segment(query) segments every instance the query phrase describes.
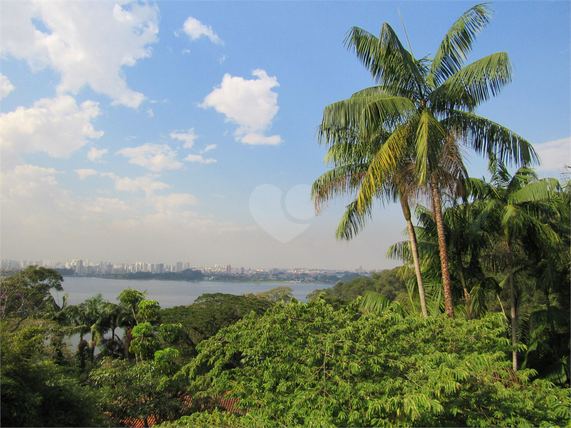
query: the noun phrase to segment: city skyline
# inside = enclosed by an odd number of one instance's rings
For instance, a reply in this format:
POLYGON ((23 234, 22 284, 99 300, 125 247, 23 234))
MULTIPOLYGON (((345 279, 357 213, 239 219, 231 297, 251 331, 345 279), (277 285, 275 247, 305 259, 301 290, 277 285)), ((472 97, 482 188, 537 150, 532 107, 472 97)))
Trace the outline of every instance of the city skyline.
POLYGON ((149 272, 153 273, 174 272, 179 273, 186 269, 199 270, 204 273, 213 272, 232 274, 260 272, 342 272, 346 271, 364 273, 368 272, 361 267, 347 270, 339 269, 323 269, 308 267, 274 267, 270 268, 234 267, 230 264, 216 264, 208 266, 204 266, 194 265, 189 262, 158 263, 144 262, 125 263, 121 262, 118 263, 106 261, 94 262, 88 260, 78 259, 72 259, 67 261, 41 260, 18 260, 4 259, 0 261, 0 268, 5 270, 16 269, 24 269, 29 266, 37 266, 56 269, 70 269, 81 275, 114 274, 122 274, 140 272, 149 272), (87 267, 98 268, 100 269, 88 271, 87 267))
MULTIPOLYGON (((342 42, 348 30, 355 25, 377 35, 384 21, 389 23, 402 41, 406 40, 401 15, 415 56, 433 55, 449 27, 476 2, 226 2, 154 1, 52 2, 25 0, 2 2, 0 49, 0 169, 1 177, 0 259, 68 260, 81 255, 83 260, 189 260, 201 267, 227 260, 231 265, 258 268, 293 266, 346 270, 362 265, 366 270, 392 268, 401 262, 384 257, 389 246, 404 239, 406 225, 399 205, 375 206, 365 229, 350 242, 336 242, 335 230, 349 199, 335 200, 320 216, 314 216, 308 188, 327 168, 322 161, 327 151, 314 137, 325 107, 375 83, 368 72, 342 42)), ((565 164, 571 164, 571 29, 570 2, 501 2, 492 3, 493 17, 476 42, 467 63, 496 52, 507 51, 514 66, 513 81, 499 95, 480 107, 477 113, 507 127, 530 141, 543 159, 538 174, 559 178, 565 164)), ((467 166, 471 176, 486 176, 486 161, 467 152, 467 166)))

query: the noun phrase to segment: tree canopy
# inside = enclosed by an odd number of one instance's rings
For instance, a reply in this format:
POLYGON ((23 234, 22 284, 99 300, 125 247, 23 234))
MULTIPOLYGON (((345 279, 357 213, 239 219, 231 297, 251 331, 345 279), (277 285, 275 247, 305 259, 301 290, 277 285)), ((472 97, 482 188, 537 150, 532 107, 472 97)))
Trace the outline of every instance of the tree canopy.
POLYGON ((323 300, 317 299, 307 304, 294 301, 290 305, 278 304, 261 316, 252 314, 198 345, 199 355, 181 371, 190 379, 190 389, 196 397, 232 397, 241 399, 237 405, 244 414, 213 412, 196 413, 165 426, 428 426, 534 426, 565 423, 569 417, 569 394, 545 380, 530 381, 533 370, 512 371, 507 356, 511 351, 509 340, 504 337, 505 326, 502 316, 497 314, 471 321, 449 319, 445 316, 427 318, 404 316, 390 308, 379 314, 360 312, 358 301, 337 311, 323 300))

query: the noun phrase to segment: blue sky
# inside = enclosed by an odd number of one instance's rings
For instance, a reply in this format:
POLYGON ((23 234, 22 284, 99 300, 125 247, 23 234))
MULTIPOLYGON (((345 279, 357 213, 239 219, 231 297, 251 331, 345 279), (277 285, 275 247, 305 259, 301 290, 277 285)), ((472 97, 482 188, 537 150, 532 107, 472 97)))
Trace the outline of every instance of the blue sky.
MULTIPOLYGON (((340 2, 220 2, 164 1, 152 2, 106 1, 36 2, 2 0, 0 137, 2 186, 1 258, 30 259, 166 263, 181 261, 197 266, 220 264, 265 268, 307 267, 335 269, 385 269, 399 264, 384 257, 387 247, 401 239, 405 223, 397 206, 378 207, 366 229, 350 243, 337 243, 333 235, 347 200, 339 200, 318 217, 312 216, 308 187, 324 171, 325 148, 318 145, 315 135, 324 107, 374 83, 364 68, 343 45, 344 36, 353 25, 377 34, 383 22, 388 22, 405 43, 399 12, 403 17, 416 58, 434 53, 447 30, 473 2, 340 2)), ((533 143, 543 160, 540 174, 559 178, 564 164, 571 164, 570 3, 566 1, 493 2, 495 12, 490 26, 480 35, 468 62, 498 51, 508 51, 514 66, 514 79, 499 96, 479 108, 478 113, 512 129, 533 143)), ((469 170, 475 176, 485 175, 485 162, 470 156, 469 170)))

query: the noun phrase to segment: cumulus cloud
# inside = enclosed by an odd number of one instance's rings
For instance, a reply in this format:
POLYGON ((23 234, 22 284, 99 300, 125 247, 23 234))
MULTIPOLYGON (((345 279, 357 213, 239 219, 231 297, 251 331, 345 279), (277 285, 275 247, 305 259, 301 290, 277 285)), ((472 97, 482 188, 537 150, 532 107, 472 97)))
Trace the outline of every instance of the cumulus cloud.
POLYGON ((59 172, 53 168, 45 168, 27 164, 16 166, 12 171, 2 174, 2 196, 4 200, 8 196, 22 196, 26 197, 35 196, 40 196, 41 190, 53 187, 57 184, 55 176, 59 172))
POLYGON ((195 155, 191 154, 182 160, 190 162, 196 162, 206 164, 213 163, 217 162, 217 160, 212 158, 205 159, 202 155, 195 155))
POLYGON ((101 173, 101 176, 108 177, 115 181, 115 189, 119 191, 126 191, 133 192, 144 191, 147 196, 152 196, 156 190, 162 190, 171 187, 167 184, 159 181, 156 181, 157 175, 150 174, 132 179, 128 177, 121 178, 113 173, 101 173))
POLYGON ((101 176, 108 177, 114 180, 116 190, 120 191, 135 192, 142 191, 146 194, 145 202, 152 207, 158 212, 176 210, 185 205, 194 205, 198 203, 197 198, 190 194, 182 194, 174 193, 167 195, 156 195, 155 192, 170 188, 168 184, 156 180, 157 175, 150 174, 132 179, 128 177, 120 177, 112 173, 101 173, 101 176))
POLYGON ((51 2, 37 1, 9 1, 2 4, 1 27, 2 53, 26 61, 34 71, 48 67, 60 73, 61 80, 57 88, 59 93, 69 92, 75 94, 85 85, 89 85, 94 91, 108 95, 115 103, 137 108, 145 98, 144 94, 131 90, 127 85, 122 67, 135 65, 138 60, 151 56, 152 51, 149 45, 157 42, 159 13, 156 5, 127 1, 120 4, 113 2, 77 2, 73 1, 51 2))
POLYGON ((53 99, 42 99, 38 101, 30 108, 18 107, 15 111, 0 115, 0 146, 6 150, 18 152, 47 152, 50 156, 67 158, 74 151, 80 148, 87 143, 87 138, 96 139, 101 137, 105 133, 101 131, 95 131, 91 121, 101 114, 98 103, 91 101, 86 101, 78 106, 73 96, 63 95, 53 99))
POLYGON ((277 98, 277 93, 272 92, 272 88, 279 86, 276 77, 269 77, 265 71, 258 69, 252 73, 257 79, 247 80, 241 77, 232 77, 229 73, 223 76, 222 83, 206 96, 201 106, 205 108, 213 107, 219 112, 225 114, 226 121, 234 123, 240 126, 235 132, 235 140, 254 145, 261 144, 278 145, 282 140, 279 135, 266 136, 265 132, 271 128, 272 121, 278 111, 277 98))
POLYGON ((217 147, 217 145, 215 144, 210 144, 212 145, 207 145, 201 152, 200 150, 201 155, 203 153, 205 153, 217 147))
POLYGON ((107 153, 108 153, 108 149, 101 149, 99 150, 94 147, 92 147, 88 153, 88 157, 90 161, 96 162, 100 162, 103 155, 107 153))
POLYGON ((0 73, 0 99, 4 98, 5 97, 16 88, 14 87, 6 76, 0 73))
POLYGON ((188 148, 192 148, 194 144, 194 142, 198 137, 195 133, 194 128, 190 128, 187 132, 181 131, 177 131, 170 133, 170 137, 173 139, 177 139, 184 142, 184 143, 183 147, 188 148))
POLYGON ((74 170, 78 175, 80 179, 80 180, 84 180, 86 177, 99 174, 96 171, 92 169, 77 169, 79 170, 74 170))
POLYGON ((533 145, 540 158, 542 164, 534 168, 538 171, 563 171, 565 165, 570 166, 571 164, 571 137, 561 139, 533 145))
POLYGON ((177 152, 165 144, 163 145, 147 143, 141 146, 130 148, 125 148, 118 151, 117 154, 121 154, 126 157, 130 158, 129 163, 140 165, 152 171, 159 172, 165 169, 179 169, 184 165, 176 159, 177 152))
POLYGON ((203 36, 208 37, 212 42, 216 44, 223 45, 224 43, 213 31, 211 27, 203 24, 198 20, 192 17, 188 17, 183 26, 184 31, 192 40, 196 40, 203 36))

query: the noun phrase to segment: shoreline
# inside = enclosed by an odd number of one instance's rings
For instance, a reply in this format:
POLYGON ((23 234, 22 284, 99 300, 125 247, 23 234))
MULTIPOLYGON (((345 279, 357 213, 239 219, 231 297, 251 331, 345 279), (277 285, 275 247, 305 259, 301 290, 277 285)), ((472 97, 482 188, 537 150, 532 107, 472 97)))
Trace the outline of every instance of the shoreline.
MULTIPOLYGON (((206 278, 194 280, 170 278, 169 279, 163 278, 131 278, 118 275, 64 275, 63 277, 65 282, 65 278, 95 278, 113 280, 147 281, 155 280, 160 281, 185 282, 195 283, 198 282, 210 282, 245 283, 262 284, 266 283, 285 284, 330 284, 322 281, 304 281, 268 280, 238 279, 219 278, 211 279, 206 278)), ((331 284, 336 284, 332 282, 331 284)))

